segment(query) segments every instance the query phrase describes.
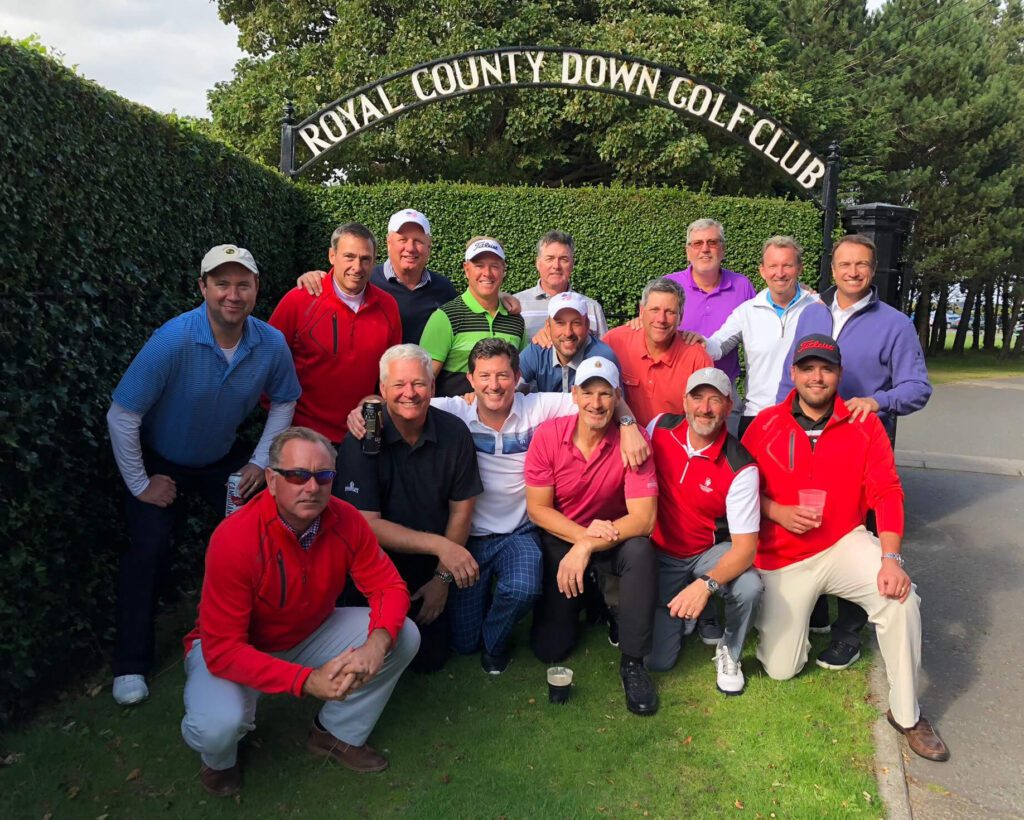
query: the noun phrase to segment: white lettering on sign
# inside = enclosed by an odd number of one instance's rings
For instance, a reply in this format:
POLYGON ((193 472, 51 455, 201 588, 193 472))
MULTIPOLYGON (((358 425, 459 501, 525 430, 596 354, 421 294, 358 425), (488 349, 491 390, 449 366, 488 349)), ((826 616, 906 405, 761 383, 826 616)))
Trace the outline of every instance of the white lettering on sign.
POLYGON ((666 68, 671 80, 664 91, 661 86, 662 69, 627 57, 587 53, 561 49, 548 51, 511 48, 484 55, 467 54, 449 58, 403 73, 389 81, 377 83, 364 93, 349 95, 296 127, 295 132, 314 158, 354 135, 408 108, 404 100, 414 100, 412 107, 494 87, 537 86, 558 86, 609 92, 671 108, 736 137, 807 190, 819 184, 825 173, 825 164, 812 150, 775 120, 722 91, 666 68))

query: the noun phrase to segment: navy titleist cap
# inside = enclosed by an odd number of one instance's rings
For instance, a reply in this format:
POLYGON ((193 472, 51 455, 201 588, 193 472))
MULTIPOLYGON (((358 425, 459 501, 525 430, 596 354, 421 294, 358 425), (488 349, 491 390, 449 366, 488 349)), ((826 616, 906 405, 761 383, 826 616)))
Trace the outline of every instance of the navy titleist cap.
POLYGON ((830 336, 823 334, 810 334, 798 340, 793 359, 793 365, 810 358, 821 359, 834 365, 841 366, 841 354, 836 341, 830 336))

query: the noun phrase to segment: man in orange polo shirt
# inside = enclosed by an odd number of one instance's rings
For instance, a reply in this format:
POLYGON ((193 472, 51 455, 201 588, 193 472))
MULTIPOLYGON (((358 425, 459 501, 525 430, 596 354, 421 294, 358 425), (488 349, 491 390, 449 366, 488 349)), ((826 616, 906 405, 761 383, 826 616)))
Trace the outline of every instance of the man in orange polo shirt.
POLYGON ((625 326, 610 330, 602 340, 611 347, 619 360, 625 396, 639 423, 644 427, 660 413, 684 414, 684 387, 693 372, 714 364, 702 346, 684 343, 677 332, 685 295, 675 282, 663 278, 651 281, 644 289, 640 305, 640 316, 643 332, 638 333, 625 326))

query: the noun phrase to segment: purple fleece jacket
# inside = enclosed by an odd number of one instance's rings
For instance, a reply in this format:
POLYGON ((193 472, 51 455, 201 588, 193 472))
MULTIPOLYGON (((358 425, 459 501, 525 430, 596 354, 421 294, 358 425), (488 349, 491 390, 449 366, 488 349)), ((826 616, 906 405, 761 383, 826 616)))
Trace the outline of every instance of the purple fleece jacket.
MULTIPOLYGON (((876 288, 872 286, 869 304, 848 319, 836 340, 841 351, 843 370, 838 392, 842 398, 873 397, 879 404, 879 417, 891 435, 895 425, 895 417, 909 414, 924 407, 932 392, 922 350, 913 324, 907 316, 879 299, 876 288)), ((808 306, 799 317, 794 344, 785 361, 777 399, 780 403, 794 386, 790 374, 794 347, 798 340, 811 333, 832 334, 833 321, 831 307, 837 290, 833 286, 820 295, 821 303, 808 306)))

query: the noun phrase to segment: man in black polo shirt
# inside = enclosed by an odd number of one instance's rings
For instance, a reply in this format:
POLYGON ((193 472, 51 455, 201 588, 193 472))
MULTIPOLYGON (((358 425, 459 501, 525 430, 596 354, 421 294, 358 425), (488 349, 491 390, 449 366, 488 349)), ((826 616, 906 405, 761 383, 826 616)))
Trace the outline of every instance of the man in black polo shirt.
POLYGON ((475 497, 483 491, 471 434, 465 424, 453 415, 429 406, 434 383, 430 355, 417 345, 403 344, 388 349, 380 361, 380 383, 385 409, 381 452, 377 455, 364 455, 361 441, 348 434, 340 447, 334 494, 359 508, 410 589, 412 604, 409 615, 418 623, 421 635, 420 651, 410 666, 416 671, 429 672, 442 668, 450 650, 450 621, 446 610, 449 586, 454 581, 459 588, 471 586, 479 579, 479 567, 466 547, 475 497))

